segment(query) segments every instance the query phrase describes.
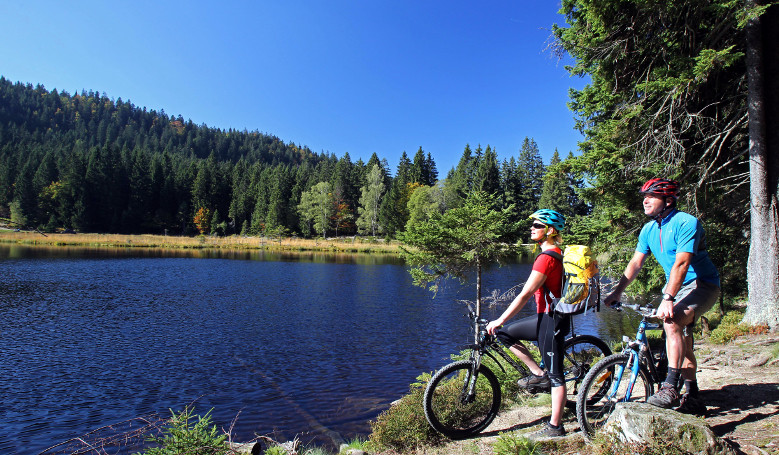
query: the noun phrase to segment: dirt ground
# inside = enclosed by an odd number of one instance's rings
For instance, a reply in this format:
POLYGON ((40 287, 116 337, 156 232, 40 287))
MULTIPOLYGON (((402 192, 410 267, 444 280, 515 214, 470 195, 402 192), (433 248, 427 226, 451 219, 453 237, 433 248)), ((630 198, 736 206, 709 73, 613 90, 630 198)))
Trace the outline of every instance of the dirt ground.
MULTIPOLYGON (((738 454, 779 454, 779 334, 743 336, 726 345, 719 345, 696 341, 696 354, 698 361, 698 379, 701 395, 707 406, 706 421, 717 435, 728 441, 738 454)), ((476 438, 453 442, 441 447, 420 451, 418 455, 431 455, 488 454, 493 453, 492 447, 500 433, 515 431, 530 432, 537 430, 548 418, 549 406, 531 407, 524 405, 502 412, 485 432, 476 438)), ((589 452, 579 431, 574 412, 567 410, 564 423, 568 433, 555 452, 561 454, 589 452)))

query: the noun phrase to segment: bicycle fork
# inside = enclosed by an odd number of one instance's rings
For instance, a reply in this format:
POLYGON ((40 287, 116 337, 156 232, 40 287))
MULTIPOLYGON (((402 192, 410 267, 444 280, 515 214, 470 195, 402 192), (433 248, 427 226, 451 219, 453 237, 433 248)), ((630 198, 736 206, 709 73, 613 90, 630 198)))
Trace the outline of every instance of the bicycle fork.
POLYGON ((481 363, 481 354, 478 352, 474 352, 471 357, 471 366, 468 371, 468 374, 464 383, 463 384, 463 389, 460 398, 461 404, 469 404, 474 401, 476 394, 476 386, 478 377, 478 373, 481 363))
POLYGON ((630 377, 624 397, 621 401, 626 402, 630 401, 634 385, 639 373, 640 365, 639 358, 639 354, 631 349, 629 356, 629 358, 626 365, 616 365, 613 383, 608 395, 608 399, 613 402, 618 392, 620 383, 626 368, 630 368, 630 377))

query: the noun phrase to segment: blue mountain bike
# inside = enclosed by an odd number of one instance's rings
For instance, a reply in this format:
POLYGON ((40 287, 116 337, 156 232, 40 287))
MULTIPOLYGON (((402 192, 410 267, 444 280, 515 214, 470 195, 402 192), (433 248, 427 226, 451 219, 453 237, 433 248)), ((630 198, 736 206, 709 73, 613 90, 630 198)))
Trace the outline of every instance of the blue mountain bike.
POLYGON ((658 385, 664 380, 668 365, 664 342, 657 352, 653 352, 646 334, 646 330, 660 328, 657 324, 650 323, 650 320, 656 318, 656 310, 650 305, 644 306, 616 303, 613 308, 620 310, 624 307, 635 311, 642 315, 635 338, 623 337, 625 348, 621 353, 610 355, 594 365, 582 381, 577 398, 576 409, 577 419, 586 438, 590 439, 600 427, 604 425, 618 402, 644 402, 652 395, 656 385, 658 385))

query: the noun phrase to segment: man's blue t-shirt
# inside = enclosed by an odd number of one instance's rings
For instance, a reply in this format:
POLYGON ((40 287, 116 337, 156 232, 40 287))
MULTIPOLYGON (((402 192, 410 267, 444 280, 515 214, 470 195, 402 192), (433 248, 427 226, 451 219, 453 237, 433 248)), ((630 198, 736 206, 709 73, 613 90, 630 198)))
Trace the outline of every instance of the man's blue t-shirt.
POLYGON ((647 255, 651 251, 665 272, 667 281, 670 277, 670 273, 676 259, 676 252, 685 252, 693 254, 691 262, 683 283, 685 285, 697 279, 720 286, 719 275, 706 250, 705 233, 699 220, 693 216, 674 209, 670 214, 665 217, 660 225, 655 221, 648 222, 642 229, 639 235, 636 251, 647 255))

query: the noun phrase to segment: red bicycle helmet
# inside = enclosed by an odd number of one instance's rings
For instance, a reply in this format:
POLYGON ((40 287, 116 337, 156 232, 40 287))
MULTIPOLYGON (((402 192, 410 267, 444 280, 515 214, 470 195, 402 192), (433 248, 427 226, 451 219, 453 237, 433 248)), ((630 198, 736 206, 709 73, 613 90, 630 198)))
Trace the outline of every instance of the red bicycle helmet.
POLYGON ((638 192, 642 194, 651 194, 663 197, 669 197, 678 198, 680 188, 678 181, 658 178, 654 178, 646 182, 638 192))

